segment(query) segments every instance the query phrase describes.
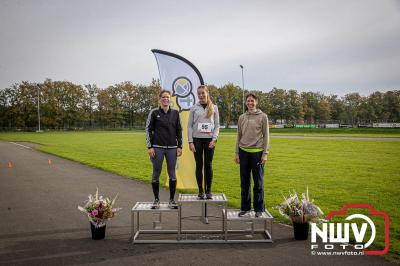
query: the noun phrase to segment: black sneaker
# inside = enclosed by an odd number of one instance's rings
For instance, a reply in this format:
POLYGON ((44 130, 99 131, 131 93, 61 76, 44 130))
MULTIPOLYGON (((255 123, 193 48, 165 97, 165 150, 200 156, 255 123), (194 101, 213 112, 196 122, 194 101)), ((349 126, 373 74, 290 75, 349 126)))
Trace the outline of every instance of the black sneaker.
POLYGON ((155 199, 151 207, 151 209, 159 209, 160 207, 160 203, 159 199, 155 199))
POLYGON ((263 216, 263 213, 260 211, 258 211, 255 213, 255 217, 258 217, 256 218, 261 217, 263 216))
POLYGON ((248 212, 249 211, 240 211, 238 215, 240 217, 241 217, 245 216, 248 212))
POLYGON ((172 199, 169 201, 168 207, 171 209, 178 209, 177 203, 172 199))
POLYGON ((206 194, 206 198, 207 200, 211 200, 212 198, 212 194, 210 193, 208 194, 206 194))
POLYGON ((198 196, 199 201, 200 200, 204 200, 205 198, 205 197, 204 193, 199 193, 198 196))

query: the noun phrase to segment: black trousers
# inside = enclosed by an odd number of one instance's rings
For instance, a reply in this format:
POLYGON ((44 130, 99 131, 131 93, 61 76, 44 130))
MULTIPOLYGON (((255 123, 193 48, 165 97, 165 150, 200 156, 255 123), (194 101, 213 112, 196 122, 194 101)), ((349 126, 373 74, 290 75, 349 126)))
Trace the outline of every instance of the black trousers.
POLYGON ((252 176, 254 184, 253 189, 253 201, 254 211, 259 212, 264 211, 264 165, 260 163, 264 151, 253 153, 247 152, 239 148, 240 169, 241 185, 241 211, 250 211, 251 207, 251 193, 250 189, 251 177, 252 176))
POLYGON ((208 146, 212 139, 210 138, 193 138, 193 143, 195 147, 196 151, 194 155, 196 163, 196 178, 199 190, 199 193, 204 193, 203 186, 203 167, 204 169, 204 188, 206 194, 211 194, 211 188, 213 176, 212 162, 214 153, 214 148, 210 149, 208 146))

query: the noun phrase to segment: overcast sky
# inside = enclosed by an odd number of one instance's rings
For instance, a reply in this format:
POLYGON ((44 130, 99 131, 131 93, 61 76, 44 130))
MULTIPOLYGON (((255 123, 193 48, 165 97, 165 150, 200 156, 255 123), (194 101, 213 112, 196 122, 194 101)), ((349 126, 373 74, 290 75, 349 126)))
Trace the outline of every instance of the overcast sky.
POLYGON ((400 88, 400 0, 266 1, 235 0, 231 1, 206 0, 198 1, 184 0, 102 1, 96 0, 74 1, 69 0, 25 1, 10 1, 0 0, 0 89, 23 80, 41 83, 46 78, 71 81, 80 84, 96 84, 102 88, 124 81, 136 83, 149 84, 152 78, 158 78, 157 64, 150 50, 155 48, 179 54, 191 61, 200 70, 206 83, 220 86, 230 82, 241 86, 241 73, 240 64, 244 65, 245 88, 268 91, 274 87, 343 95, 350 92, 359 92, 364 95, 376 90, 385 91, 400 88))

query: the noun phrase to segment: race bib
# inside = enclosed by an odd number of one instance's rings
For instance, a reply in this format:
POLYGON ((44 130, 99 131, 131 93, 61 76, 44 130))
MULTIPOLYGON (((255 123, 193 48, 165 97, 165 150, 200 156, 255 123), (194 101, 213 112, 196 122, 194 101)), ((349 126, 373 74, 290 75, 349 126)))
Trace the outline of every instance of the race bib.
POLYGON ((204 133, 211 133, 212 131, 212 124, 210 123, 198 123, 198 131, 204 133))

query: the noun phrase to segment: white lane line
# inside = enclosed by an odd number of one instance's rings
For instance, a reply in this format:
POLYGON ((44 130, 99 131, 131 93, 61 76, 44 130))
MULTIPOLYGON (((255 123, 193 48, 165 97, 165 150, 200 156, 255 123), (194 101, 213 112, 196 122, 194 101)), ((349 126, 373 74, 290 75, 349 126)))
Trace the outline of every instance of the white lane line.
POLYGON ((17 143, 13 142, 9 142, 11 143, 22 147, 27 149, 31 149, 33 148, 17 143))
MULTIPOLYGON (((362 137, 342 136, 300 136, 290 135, 292 136, 287 135, 283 135, 273 136, 272 134, 271 138, 282 139, 306 139, 327 140, 352 140, 373 141, 400 141, 400 137, 362 137)), ((220 136, 232 137, 236 137, 238 135, 234 134, 220 134, 220 136)))

